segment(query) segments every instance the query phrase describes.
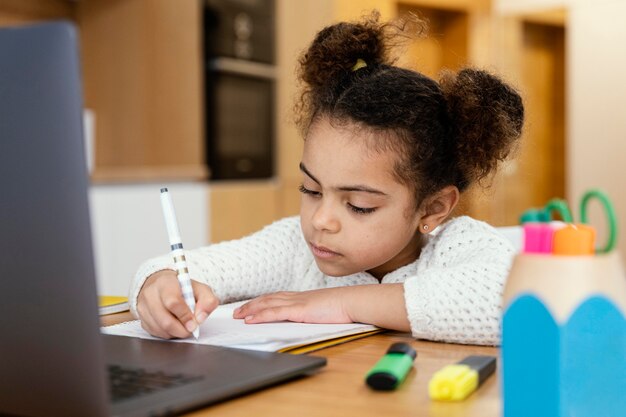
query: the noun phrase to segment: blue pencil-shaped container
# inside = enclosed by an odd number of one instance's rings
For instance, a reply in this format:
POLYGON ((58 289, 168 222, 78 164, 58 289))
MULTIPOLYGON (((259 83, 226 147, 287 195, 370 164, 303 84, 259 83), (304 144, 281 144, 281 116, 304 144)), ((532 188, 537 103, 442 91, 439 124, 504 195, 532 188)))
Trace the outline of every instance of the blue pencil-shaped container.
POLYGON ((626 417, 626 280, 618 254, 614 252, 606 255, 576 256, 561 256, 521 254, 516 257, 504 291, 504 311, 502 327, 502 372, 504 417, 626 417))

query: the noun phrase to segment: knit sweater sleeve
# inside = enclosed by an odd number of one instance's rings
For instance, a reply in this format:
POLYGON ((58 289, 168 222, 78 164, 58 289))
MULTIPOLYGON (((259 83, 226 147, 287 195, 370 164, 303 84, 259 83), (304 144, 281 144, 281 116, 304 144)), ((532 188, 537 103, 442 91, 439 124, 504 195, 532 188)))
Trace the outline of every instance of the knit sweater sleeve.
MULTIPOLYGON (((291 289, 296 276, 293 271, 298 259, 302 259, 300 252, 308 251, 301 233, 299 217, 291 217, 276 222, 255 233, 241 239, 223 242, 185 252, 191 279, 209 285, 221 303, 225 303, 243 299, 252 298, 265 293, 291 289)), ((136 302, 143 283, 152 274, 160 270, 174 269, 171 255, 167 254, 146 261, 140 266, 131 284, 129 295, 131 310, 136 316, 136 302)))
POLYGON ((415 276, 409 277, 404 283, 407 312, 413 335, 418 338, 457 343, 488 345, 498 345, 500 338, 501 304, 503 290, 514 252, 512 245, 491 226, 467 217, 460 217, 449 222, 429 243, 422 252, 420 265, 415 276))

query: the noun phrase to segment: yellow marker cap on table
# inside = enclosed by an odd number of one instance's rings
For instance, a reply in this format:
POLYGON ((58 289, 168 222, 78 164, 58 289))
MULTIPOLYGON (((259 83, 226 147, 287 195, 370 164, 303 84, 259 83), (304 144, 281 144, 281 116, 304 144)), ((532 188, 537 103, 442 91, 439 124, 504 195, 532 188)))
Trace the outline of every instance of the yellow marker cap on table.
POLYGON ((429 392, 431 399, 439 400, 456 401, 463 400, 477 388, 479 380, 478 372, 466 365, 456 364, 446 366, 434 374, 429 384, 429 392))
POLYGON ((429 384, 429 392, 431 399, 435 400, 450 401, 459 401, 463 400, 484 383, 489 376, 495 372, 496 366, 496 357, 490 356, 474 355, 467 357, 458 363, 446 366, 434 374, 429 384))

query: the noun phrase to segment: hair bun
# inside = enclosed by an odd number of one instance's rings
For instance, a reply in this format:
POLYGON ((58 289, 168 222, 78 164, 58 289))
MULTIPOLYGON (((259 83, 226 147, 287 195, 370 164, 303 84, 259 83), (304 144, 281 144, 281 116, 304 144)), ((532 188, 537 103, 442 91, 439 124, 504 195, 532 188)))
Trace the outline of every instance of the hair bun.
POLYGON ((484 178, 497 168, 499 162, 505 160, 512 150, 522 132, 524 116, 524 108, 520 95, 498 77, 483 70, 473 69, 463 69, 456 74, 449 72, 444 73, 440 83, 446 97, 448 110, 453 125, 452 133, 456 140, 459 167, 463 175, 463 182, 470 183, 484 178))
POLYGON ((389 58, 389 52, 397 47, 405 44, 409 40, 426 32, 426 22, 412 13, 391 22, 380 23, 380 13, 375 10, 357 22, 342 22, 327 27, 318 32, 312 43, 299 58, 298 79, 303 83, 301 96, 296 105, 296 123, 304 132, 316 108, 328 106, 357 80, 379 71, 381 67, 393 63, 389 58))
POLYGON ((336 80, 347 73, 351 72, 358 59, 362 60, 369 66, 384 62, 386 53, 384 38, 378 21, 379 17, 377 13, 371 16, 368 20, 361 23, 350 23, 342 22, 325 28, 319 32, 308 49, 300 60, 301 79, 313 89, 321 87, 326 88, 332 80, 336 80))

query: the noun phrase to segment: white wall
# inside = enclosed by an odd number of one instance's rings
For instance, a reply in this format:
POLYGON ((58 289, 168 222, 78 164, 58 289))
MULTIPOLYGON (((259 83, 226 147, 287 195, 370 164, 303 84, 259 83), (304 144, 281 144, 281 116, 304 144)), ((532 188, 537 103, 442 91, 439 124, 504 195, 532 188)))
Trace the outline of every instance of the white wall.
MULTIPOLYGON (((626 260, 626 195, 624 191, 623 180, 626 163, 626 46, 626 0, 576 1, 570 9, 569 16, 567 60, 568 84, 568 110, 567 193, 570 200, 579 198, 585 190, 591 187, 600 187, 606 190, 614 202, 621 231, 618 242, 622 255, 626 260)), ((599 215, 594 215, 595 223, 603 221, 599 215)), ((607 233, 602 233, 602 240, 607 233)))
POLYGON ((91 185, 90 190, 90 207, 97 281, 99 294, 114 295, 127 295, 130 281, 140 263, 150 257, 166 253, 170 250, 160 203, 160 188, 164 186, 169 188, 175 205, 180 230, 185 248, 188 249, 207 244, 209 233, 208 220, 209 216, 208 187, 206 183, 181 183, 155 183, 128 185, 91 185))

